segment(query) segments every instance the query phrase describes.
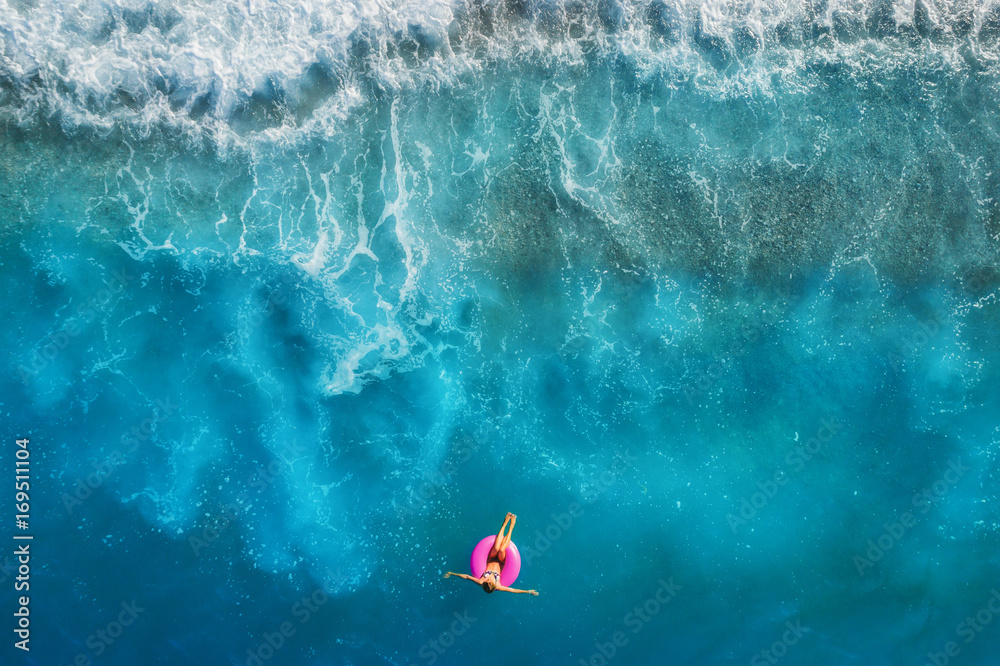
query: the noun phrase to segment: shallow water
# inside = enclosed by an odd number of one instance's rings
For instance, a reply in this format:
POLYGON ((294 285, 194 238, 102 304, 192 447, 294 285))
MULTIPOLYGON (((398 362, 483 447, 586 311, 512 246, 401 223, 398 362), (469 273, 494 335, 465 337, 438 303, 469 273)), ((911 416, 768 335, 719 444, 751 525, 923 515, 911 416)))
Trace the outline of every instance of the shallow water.
MULTIPOLYGON (((1000 644, 997 490, 1000 244, 997 4, 870 3, 463 3, 453 4, 64 3, 0 1, 0 266, 4 311, 0 405, 9 436, 32 439, 32 652, 5 647, 12 664, 199 664, 738 663, 991 664, 1000 644), (541 595, 490 595, 440 573, 465 569, 470 548, 510 511, 519 515, 514 537, 526 562, 517 584, 541 595), (123 611, 133 601, 134 622, 114 628, 123 611)), ((4 609, 16 606, 13 586, 3 585, 4 609)))

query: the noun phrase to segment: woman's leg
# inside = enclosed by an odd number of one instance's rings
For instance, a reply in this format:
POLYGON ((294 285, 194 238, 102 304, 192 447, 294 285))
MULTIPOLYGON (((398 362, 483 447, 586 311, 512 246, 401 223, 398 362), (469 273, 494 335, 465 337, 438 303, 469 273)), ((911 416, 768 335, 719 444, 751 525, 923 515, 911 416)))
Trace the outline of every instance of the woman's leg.
POLYGON ((508 512, 506 516, 503 524, 500 530, 495 537, 494 543, 489 556, 495 556, 497 552, 499 552, 506 547, 502 545, 504 540, 504 532, 512 518, 512 514, 508 512))
POLYGON ((511 542, 511 537, 513 529, 516 523, 516 515, 512 514, 507 514, 510 518, 510 523, 509 528, 505 537, 500 547, 500 550, 505 551, 511 542))

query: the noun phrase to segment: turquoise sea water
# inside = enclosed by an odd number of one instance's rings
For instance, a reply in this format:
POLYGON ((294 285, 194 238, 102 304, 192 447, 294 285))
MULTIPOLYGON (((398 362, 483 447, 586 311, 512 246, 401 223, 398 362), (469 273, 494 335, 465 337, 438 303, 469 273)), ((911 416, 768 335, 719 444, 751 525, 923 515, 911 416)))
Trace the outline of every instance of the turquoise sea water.
MULTIPOLYGON (((32 440, 31 652, 15 649, 9 628, 2 663, 23 664, 850 664, 994 664, 1000 643, 1000 566, 997 505, 1000 381, 1000 6, 994 3, 568 2, 347 3, 0 2, 0 341, 5 464, 13 468, 15 437, 32 440), (472 545, 499 526, 508 510, 519 515, 514 537, 525 561, 517 586, 538 589, 540 596, 490 594, 441 573, 466 570, 472 545)), ((4 546, 3 613, 16 610, 11 547, 4 546)))

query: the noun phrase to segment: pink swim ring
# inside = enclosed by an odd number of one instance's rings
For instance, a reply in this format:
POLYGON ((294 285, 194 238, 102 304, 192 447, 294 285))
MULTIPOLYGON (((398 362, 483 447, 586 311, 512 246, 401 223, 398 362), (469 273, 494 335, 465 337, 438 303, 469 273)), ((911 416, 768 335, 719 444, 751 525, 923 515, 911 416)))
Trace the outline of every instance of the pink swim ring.
MULTIPOLYGON (((511 542, 506 550, 506 558, 501 571, 500 582, 502 586, 509 587, 517 580, 521 566, 521 557, 515 544, 511 542)), ((485 572, 488 557, 497 535, 490 535, 482 539, 473 550, 470 559, 470 568, 473 575, 478 578, 485 572)))

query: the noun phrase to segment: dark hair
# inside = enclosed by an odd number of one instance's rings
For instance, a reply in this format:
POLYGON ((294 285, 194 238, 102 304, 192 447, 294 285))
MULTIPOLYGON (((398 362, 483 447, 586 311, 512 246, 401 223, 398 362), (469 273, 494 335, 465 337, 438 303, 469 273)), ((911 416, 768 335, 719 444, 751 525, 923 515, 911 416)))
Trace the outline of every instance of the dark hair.
POLYGON ((485 579, 481 584, 485 592, 490 593, 494 592, 496 588, 496 582, 489 579, 485 579))

